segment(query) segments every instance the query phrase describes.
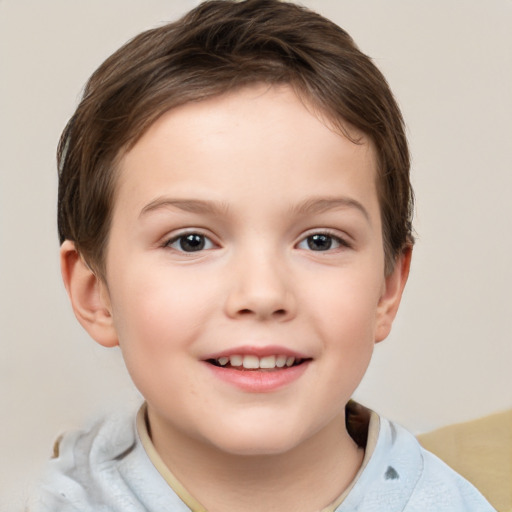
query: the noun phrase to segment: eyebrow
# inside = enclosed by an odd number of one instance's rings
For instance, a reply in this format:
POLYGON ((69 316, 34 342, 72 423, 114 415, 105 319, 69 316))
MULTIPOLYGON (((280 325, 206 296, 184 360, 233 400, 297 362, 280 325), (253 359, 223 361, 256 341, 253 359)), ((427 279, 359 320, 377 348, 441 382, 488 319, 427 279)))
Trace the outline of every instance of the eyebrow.
POLYGON ((355 209, 361 213, 369 223, 370 221, 370 216, 368 210, 358 201, 352 198, 346 197, 318 197, 316 198, 311 198, 304 201, 293 208, 293 211, 299 214, 305 215, 306 214, 316 214, 339 208, 346 209, 346 208, 355 209))
MULTIPOLYGON (((201 214, 207 214, 214 215, 225 214, 229 211, 229 207, 226 203, 209 200, 183 199, 174 199, 166 197, 159 197, 147 204, 141 211, 139 215, 141 217, 151 212, 170 207, 179 209, 186 212, 201 214)), ((346 197, 313 197, 305 200, 292 208, 292 212, 300 215, 317 214, 340 208, 344 209, 348 208, 355 209, 364 215, 366 220, 370 223, 370 216, 366 208, 358 201, 352 198, 346 197)))
POLYGON ((139 217, 141 217, 151 212, 169 207, 179 209, 186 212, 201 214, 215 214, 226 213, 229 209, 227 204, 210 200, 178 199, 174 199, 166 197, 159 197, 147 204, 140 212, 139 217))

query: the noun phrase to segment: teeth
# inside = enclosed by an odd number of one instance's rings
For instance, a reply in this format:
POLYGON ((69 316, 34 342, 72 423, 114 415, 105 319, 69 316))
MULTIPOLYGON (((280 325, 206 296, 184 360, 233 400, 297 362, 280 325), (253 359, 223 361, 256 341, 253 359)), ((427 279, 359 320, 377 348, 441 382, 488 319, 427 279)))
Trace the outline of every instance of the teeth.
POLYGON ((243 367, 247 369, 258 369, 260 366, 259 362, 259 358, 257 356, 247 355, 243 357, 243 367))
POLYGON ((269 369, 274 368, 275 368, 276 364, 276 356, 266 356, 268 357, 264 357, 259 360, 259 368, 269 369))
POLYGON ((242 356, 240 355, 233 355, 229 357, 231 365, 232 366, 242 366, 243 360, 242 356))
POLYGON ((287 357, 283 355, 279 355, 276 359, 276 365, 279 369, 280 368, 284 367, 286 363, 287 357))
MULTIPOLYGON (((273 355, 260 358, 253 355, 231 355, 230 357, 225 356, 218 358, 217 361, 220 366, 226 366, 229 362, 232 367, 242 367, 245 369, 273 369, 277 368, 290 367, 295 364, 296 360, 293 356, 279 355, 273 355)), ((302 360, 297 360, 300 364, 302 360)))

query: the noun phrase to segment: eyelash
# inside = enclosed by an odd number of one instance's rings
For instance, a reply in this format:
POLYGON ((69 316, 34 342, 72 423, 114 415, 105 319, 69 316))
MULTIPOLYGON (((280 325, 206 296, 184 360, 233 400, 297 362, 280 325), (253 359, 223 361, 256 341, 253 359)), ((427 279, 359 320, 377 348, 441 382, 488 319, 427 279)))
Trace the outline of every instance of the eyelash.
POLYGON ((300 244, 307 244, 307 248, 302 246, 302 250, 303 249, 314 252, 325 252, 337 250, 345 248, 351 248, 351 244, 347 242, 344 238, 342 238, 338 235, 328 230, 321 231, 310 233, 303 237, 297 245, 300 249, 300 244), (325 250, 321 250, 315 251, 311 246, 309 242, 314 237, 324 237, 324 239, 328 239, 329 245, 325 250), (332 243, 336 244, 336 247, 331 247, 332 243))
POLYGON ((173 249, 184 254, 198 252, 211 249, 216 245, 209 237, 202 233, 195 231, 191 231, 189 232, 181 233, 175 236, 168 240, 164 243, 164 247, 173 249), (198 248, 189 251, 185 250, 182 244, 189 238, 188 242, 196 243, 199 244, 198 248), (173 247, 174 244, 179 244, 181 247, 173 247), (193 237, 197 237, 195 241, 191 242, 193 237), (196 240, 199 238, 201 240, 196 240))
MULTIPOLYGON (((351 246, 346 240, 327 230, 307 234, 296 245, 297 248, 307 250, 313 252, 326 252, 336 250, 342 248, 351 248, 351 246), (317 242, 328 244, 324 249, 315 250, 312 246, 314 237, 318 237, 317 242), (302 244, 306 244, 308 247, 301 247, 302 244), (337 246, 332 247, 333 244, 337 246)), ((209 250, 215 247, 215 243, 210 238, 204 234, 196 231, 181 233, 166 241, 162 246, 173 249, 179 252, 187 254, 209 250), (188 244, 189 251, 185 249, 184 244, 188 244), (176 244, 180 246, 172 247, 176 244)))

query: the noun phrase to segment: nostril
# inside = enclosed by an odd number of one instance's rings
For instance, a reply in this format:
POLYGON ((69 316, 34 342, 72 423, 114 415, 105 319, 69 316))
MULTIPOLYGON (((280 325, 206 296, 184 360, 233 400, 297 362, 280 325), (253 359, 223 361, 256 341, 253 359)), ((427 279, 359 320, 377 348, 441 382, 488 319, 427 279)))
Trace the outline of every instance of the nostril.
MULTIPOLYGON (((238 314, 244 316, 255 314, 257 314, 257 312, 249 308, 245 308, 238 311, 238 314)), ((281 317, 286 316, 287 313, 285 309, 279 309, 272 312, 271 315, 275 317, 281 317)))

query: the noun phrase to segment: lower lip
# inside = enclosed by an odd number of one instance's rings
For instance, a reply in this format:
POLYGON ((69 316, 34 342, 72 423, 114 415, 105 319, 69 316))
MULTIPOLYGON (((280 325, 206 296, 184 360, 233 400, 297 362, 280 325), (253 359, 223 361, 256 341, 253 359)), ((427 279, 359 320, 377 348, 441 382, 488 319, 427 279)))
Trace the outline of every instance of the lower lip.
POLYGON ((205 362, 212 373, 218 378, 244 391, 254 393, 266 393, 274 391, 284 387, 299 379, 304 373, 309 365, 310 361, 308 360, 299 365, 280 369, 270 370, 248 370, 220 367, 205 362))

